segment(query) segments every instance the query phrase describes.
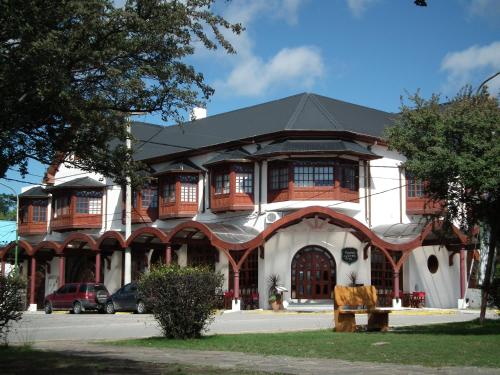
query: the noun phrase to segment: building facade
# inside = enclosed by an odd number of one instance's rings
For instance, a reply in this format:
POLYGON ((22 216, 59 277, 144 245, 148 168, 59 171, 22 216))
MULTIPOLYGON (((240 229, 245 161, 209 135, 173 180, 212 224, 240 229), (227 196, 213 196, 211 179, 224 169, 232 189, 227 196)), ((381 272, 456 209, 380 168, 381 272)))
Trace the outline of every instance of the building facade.
MULTIPOLYGON (((233 298, 233 308, 263 307, 267 309, 268 279, 276 274, 287 291, 283 298, 292 305, 331 301, 334 285, 371 284, 377 287, 380 305, 400 304, 402 298, 416 291, 425 292, 425 305, 431 307, 455 307, 465 292, 468 265, 471 261, 467 237, 456 228, 443 232, 439 219, 440 205, 425 198, 424 183, 407 176, 401 166, 405 157, 388 149, 383 136, 384 128, 391 125, 396 115, 312 94, 300 94, 279 100, 191 121, 180 126, 165 127, 137 122, 132 123, 135 157, 149 165, 149 183, 139 191, 132 191, 131 229, 126 228, 126 189, 107 177, 78 170, 63 162, 51 165, 41 186, 26 188, 20 196, 20 258, 23 272, 30 280, 30 309, 43 308, 44 297, 67 282, 90 281, 103 282, 111 292, 145 272, 156 263, 176 263, 180 265, 207 265, 224 274, 224 288, 233 298)), ((12 260, 14 243, 0 250, 2 272, 12 260)))

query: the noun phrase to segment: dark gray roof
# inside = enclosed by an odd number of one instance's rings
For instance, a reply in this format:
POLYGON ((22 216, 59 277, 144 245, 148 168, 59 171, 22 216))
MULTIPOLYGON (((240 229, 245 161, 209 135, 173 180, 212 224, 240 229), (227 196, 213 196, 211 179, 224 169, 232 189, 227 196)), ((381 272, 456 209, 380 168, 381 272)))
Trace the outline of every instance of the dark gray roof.
POLYGON ((39 186, 36 186, 20 194, 19 195, 20 198, 48 198, 49 194, 47 193, 45 189, 39 186))
POLYGON ((180 125, 163 127, 139 122, 132 122, 132 132, 137 141, 135 145, 135 157, 138 161, 185 151, 283 131, 340 131, 375 137, 382 137, 384 128, 392 124, 395 114, 345 102, 314 94, 304 93, 281 99, 208 117, 180 125))
POLYGON ((106 186, 106 185, 88 177, 83 177, 75 179, 47 188, 49 190, 54 190, 68 188, 102 188, 106 186))
POLYGON ((252 161, 250 154, 242 150, 233 150, 231 151, 221 152, 215 157, 204 164, 206 166, 212 165, 223 162, 247 162, 252 161))
POLYGON ((328 141, 326 140, 288 140, 269 144, 252 155, 259 156, 267 156, 271 155, 292 153, 297 154, 303 153, 307 154, 324 153, 352 154, 366 157, 367 158, 381 158, 369 150, 365 147, 353 142, 337 140, 328 141))
POLYGON ((182 161, 177 161, 169 163, 165 165, 154 168, 154 176, 163 174, 169 172, 184 172, 197 173, 201 171, 201 169, 193 163, 188 160, 182 161))

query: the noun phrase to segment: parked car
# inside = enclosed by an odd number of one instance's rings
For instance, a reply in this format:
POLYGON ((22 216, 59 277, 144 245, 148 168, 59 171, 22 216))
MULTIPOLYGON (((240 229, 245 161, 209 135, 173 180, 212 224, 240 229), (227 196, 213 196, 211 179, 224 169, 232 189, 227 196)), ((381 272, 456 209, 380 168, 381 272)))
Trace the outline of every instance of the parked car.
POLYGON ((44 309, 46 314, 50 314, 54 310, 68 310, 76 314, 89 310, 96 310, 100 312, 105 312, 106 301, 109 297, 109 292, 103 284, 89 283, 68 283, 59 288, 58 290, 53 293, 46 296, 45 299, 44 309))
POLYGON ((132 311, 137 313, 142 314, 146 312, 146 308, 144 303, 139 297, 136 283, 130 283, 125 285, 109 297, 106 306, 106 313, 112 314, 118 311, 132 311))

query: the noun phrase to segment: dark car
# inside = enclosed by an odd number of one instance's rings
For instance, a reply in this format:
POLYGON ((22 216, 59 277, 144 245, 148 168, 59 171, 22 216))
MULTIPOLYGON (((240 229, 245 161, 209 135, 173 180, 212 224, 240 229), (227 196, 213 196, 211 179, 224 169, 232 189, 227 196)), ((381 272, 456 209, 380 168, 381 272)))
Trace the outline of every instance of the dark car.
POLYGON ((139 297, 136 283, 130 283, 125 285, 109 297, 106 306, 106 313, 112 314, 118 311, 132 311, 137 313, 142 314, 146 312, 145 304, 139 297))
POLYGON ((109 292, 103 284, 89 283, 68 283, 61 287, 55 292, 46 296, 45 299, 44 309, 46 314, 50 314, 54 310, 68 310, 76 314, 89 310, 96 310, 103 313, 105 310, 106 302, 109 297, 109 292))

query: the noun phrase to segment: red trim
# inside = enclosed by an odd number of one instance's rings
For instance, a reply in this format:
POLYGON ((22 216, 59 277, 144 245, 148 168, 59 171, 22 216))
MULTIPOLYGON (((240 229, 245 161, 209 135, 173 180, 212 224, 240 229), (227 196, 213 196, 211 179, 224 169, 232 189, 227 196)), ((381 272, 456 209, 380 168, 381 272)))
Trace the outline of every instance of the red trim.
POLYGON ((61 254, 63 250, 63 249, 60 244, 54 241, 42 241, 34 247, 34 253, 36 253, 41 250, 44 249, 50 249, 56 252, 56 254, 61 254))
POLYGON ((82 233, 72 233, 72 234, 68 236, 61 246, 64 252, 65 251, 67 247, 71 242, 79 240, 80 242, 84 242, 88 244, 91 250, 95 251, 99 251, 99 249, 95 240, 90 236, 86 234, 82 233))
MULTIPOLYGON (((29 256, 33 256, 35 252, 34 251, 32 245, 28 242, 24 240, 19 240, 18 244, 20 249, 23 249, 29 256)), ((3 252, 1 256, 3 259, 7 254, 8 252, 14 249, 15 249, 15 241, 13 241, 6 246, 4 247, 3 252)))
POLYGON ((161 243, 165 244, 169 243, 169 238, 168 234, 157 228, 151 227, 143 227, 134 231, 127 240, 126 243, 126 247, 128 247, 132 244, 134 240, 142 235, 144 235, 148 234, 153 236, 159 239, 161 243))
POLYGON ((99 238, 96 243, 97 247, 100 249, 103 242, 107 239, 115 239, 122 249, 126 248, 127 247, 127 243, 123 235, 119 232, 111 230, 112 231, 107 231, 103 234, 99 238))

